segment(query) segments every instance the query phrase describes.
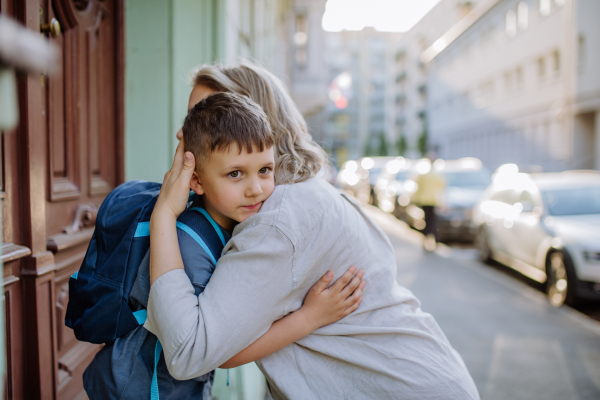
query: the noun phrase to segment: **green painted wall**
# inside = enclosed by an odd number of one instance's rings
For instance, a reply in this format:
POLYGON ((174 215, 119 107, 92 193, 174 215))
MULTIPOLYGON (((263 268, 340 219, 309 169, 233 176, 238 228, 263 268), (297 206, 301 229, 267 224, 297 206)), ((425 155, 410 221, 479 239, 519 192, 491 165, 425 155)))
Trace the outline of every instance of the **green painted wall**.
MULTIPOLYGON (((178 132, 187 113, 188 101, 190 90, 190 71, 195 67, 205 63, 210 63, 219 58, 218 39, 218 29, 220 18, 216 0, 172 0, 173 23, 172 32, 172 64, 171 83, 173 92, 172 103, 172 132, 178 132)), ((173 151, 176 146, 176 139, 171 143, 173 151)))
POLYGON ((222 38, 222 1, 214 0, 126 0, 126 39, 125 98, 126 108, 125 130, 125 175, 127 180, 140 179, 160 181, 171 164, 176 143, 175 136, 186 114, 190 88, 188 77, 190 70, 201 64, 212 62, 220 57, 222 38))
POLYGON ((175 134, 172 130, 171 105, 172 88, 171 67, 171 0, 127 0, 125 4, 126 26, 125 109, 125 180, 138 179, 161 181, 169 165, 172 161, 170 138, 175 134))

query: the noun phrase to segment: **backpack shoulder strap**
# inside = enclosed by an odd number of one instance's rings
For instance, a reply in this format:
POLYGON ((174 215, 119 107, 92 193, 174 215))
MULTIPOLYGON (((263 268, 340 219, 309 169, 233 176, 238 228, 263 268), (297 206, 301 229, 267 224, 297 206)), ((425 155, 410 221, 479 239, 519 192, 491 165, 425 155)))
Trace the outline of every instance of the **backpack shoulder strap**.
POLYGON ((187 225, 182 222, 177 221, 176 225, 178 229, 179 229, 185 232, 197 242, 205 251, 209 256, 214 265, 218 264, 215 257, 202 238, 192 229, 187 225))
POLYGON ((196 211, 197 211, 204 215, 211 224, 215 230, 219 237, 224 247, 226 244, 226 242, 220 227, 219 226, 205 209, 200 207, 194 207, 190 209, 196 211))

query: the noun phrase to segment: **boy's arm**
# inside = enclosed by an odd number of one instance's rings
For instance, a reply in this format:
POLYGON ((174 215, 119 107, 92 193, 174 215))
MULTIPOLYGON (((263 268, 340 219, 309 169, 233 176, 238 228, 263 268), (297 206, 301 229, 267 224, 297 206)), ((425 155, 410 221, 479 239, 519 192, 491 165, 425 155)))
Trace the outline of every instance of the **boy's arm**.
POLYGON ((220 368, 234 368, 260 359, 277 351, 306 336, 322 326, 330 324, 339 320, 357 309, 362 299, 362 290, 366 282, 361 282, 364 271, 360 271, 352 278, 357 268, 353 266, 328 289, 327 285, 333 280, 333 272, 329 271, 315 284, 308 294, 302 307, 298 310, 273 323, 268 331, 253 343, 223 364, 220 368))

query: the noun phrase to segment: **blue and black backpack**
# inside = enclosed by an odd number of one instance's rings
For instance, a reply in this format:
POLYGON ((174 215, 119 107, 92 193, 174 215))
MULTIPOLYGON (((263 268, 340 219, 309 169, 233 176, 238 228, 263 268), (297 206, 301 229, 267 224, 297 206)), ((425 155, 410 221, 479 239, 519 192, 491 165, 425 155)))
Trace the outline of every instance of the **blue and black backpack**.
MULTIPOLYGON (((150 218, 161 188, 161 183, 141 181, 131 181, 123 184, 113 190, 102 203, 97 216, 94 233, 80 269, 69 279, 69 300, 64 323, 73 330, 77 340, 99 344, 111 342, 143 324, 146 318, 146 310, 135 306, 130 300, 130 294, 138 273, 139 267, 149 248, 150 218)), ((204 224, 209 226, 213 236, 217 236, 216 245, 209 241, 205 243, 190 227, 178 221, 176 227, 189 233, 208 254, 215 265, 225 241, 219 227, 203 208, 195 207, 208 221, 204 224)), ((196 195, 191 191, 190 200, 196 195)))
POLYGON ((145 319, 145 310, 134 312, 129 305, 129 295, 137 274, 138 268, 149 247, 149 221, 161 188, 161 183, 138 181, 129 181, 116 188, 106 197, 99 210, 96 221, 95 230, 80 269, 69 279, 69 300, 64 323, 73 330, 78 340, 97 344, 110 342, 139 326, 145 319))
MULTIPOLYGON (((198 388, 202 388, 212 374, 189 381, 175 383, 168 373, 163 361, 159 364, 162 348, 157 338, 141 327, 146 319, 145 304, 140 304, 139 293, 135 296, 132 292, 138 273, 148 273, 147 254, 150 244, 150 218, 161 188, 159 183, 140 181, 130 181, 119 186, 108 195, 99 209, 94 233, 79 271, 69 279, 69 301, 64 323, 73 329, 77 340, 95 343, 114 343, 119 359, 135 358, 140 364, 139 375, 129 384, 129 378, 122 375, 121 366, 113 364, 111 347, 104 347, 97 355, 84 375, 84 382, 91 386, 100 381, 103 390, 107 393, 119 393, 127 398, 126 389, 138 394, 149 389, 151 399, 159 399, 159 381, 164 383, 163 389, 168 398, 197 398, 198 388), (142 347, 129 348, 134 340, 142 347), (122 337, 125 342, 117 344, 116 339, 122 337), (145 271, 139 270, 144 259, 145 271), (118 380, 109 379, 116 373, 118 380)), ((192 204, 191 208, 204 216, 191 218, 190 214, 182 214, 183 221, 177 220, 177 227, 188 234, 206 253, 215 267, 225 241, 221 229, 205 210, 192 204)), ((191 192, 190 201, 196 195, 191 192)), ((131 360, 125 362, 128 366, 131 360)))

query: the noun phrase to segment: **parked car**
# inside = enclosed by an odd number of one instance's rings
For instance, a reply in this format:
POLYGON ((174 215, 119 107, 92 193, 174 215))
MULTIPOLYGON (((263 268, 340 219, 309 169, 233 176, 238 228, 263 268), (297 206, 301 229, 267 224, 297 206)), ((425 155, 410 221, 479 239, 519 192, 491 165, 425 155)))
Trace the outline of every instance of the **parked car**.
POLYGON ((545 283, 549 301, 556 306, 566 303, 572 303, 577 299, 600 299, 600 174, 596 171, 570 171, 555 173, 526 174, 501 170, 494 175, 494 179, 474 213, 474 220, 478 225, 476 243, 483 261, 494 259, 541 283, 545 283))
POLYGON ((408 179, 411 172, 412 161, 403 157, 397 157, 387 163, 379 176, 375 185, 374 190, 378 205, 381 210, 393 214, 397 219, 405 220, 406 207, 409 203, 411 193, 406 190, 403 183, 408 179))
POLYGON ((349 192, 361 202, 374 205, 377 205, 377 199, 374 190, 374 186, 386 163, 394 158, 390 157, 364 157, 356 161, 348 161, 343 165, 342 169, 338 175, 338 185, 343 189, 349 192))
MULTIPOLYGON (((434 161, 433 166, 427 159, 419 160, 414 167, 415 174, 428 172, 429 168, 433 168, 444 178, 446 185, 442 201, 443 206, 435 208, 438 219, 438 232, 440 241, 473 241, 478 227, 472 223, 472 211, 491 182, 491 173, 481 164, 480 160, 470 157, 454 160, 445 160, 439 159, 434 161)), ((406 209, 407 223, 417 229, 422 230, 425 226, 423 210, 416 204, 410 203, 406 209)), ((413 181, 406 181, 404 187, 410 192, 414 193, 418 185, 413 181)))

